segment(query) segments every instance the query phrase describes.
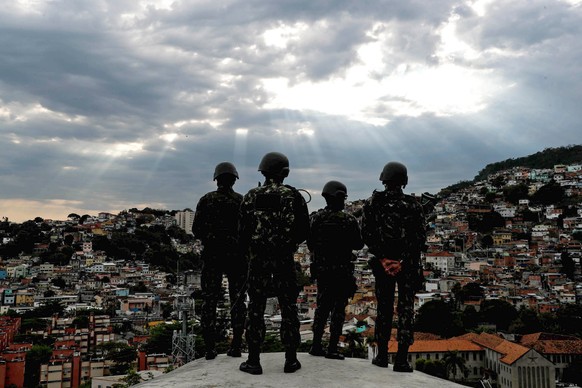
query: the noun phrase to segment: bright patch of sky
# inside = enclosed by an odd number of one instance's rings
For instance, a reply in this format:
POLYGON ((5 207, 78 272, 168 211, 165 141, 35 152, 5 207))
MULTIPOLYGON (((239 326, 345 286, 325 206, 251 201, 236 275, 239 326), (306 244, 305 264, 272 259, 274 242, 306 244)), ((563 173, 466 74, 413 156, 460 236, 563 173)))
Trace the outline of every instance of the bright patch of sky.
MULTIPOLYGON (((311 110, 327 114, 344 116, 350 119, 380 126, 387 124, 393 116, 418 116, 429 113, 439 116, 473 113, 484 109, 488 100, 492 98, 499 87, 498 82, 490 70, 466 67, 453 63, 456 55, 469 60, 478 57, 478 53, 455 35, 455 16, 441 29, 442 43, 437 53, 440 60, 439 66, 422 63, 402 63, 390 74, 381 74, 386 62, 382 49, 389 43, 388 32, 377 34, 367 33, 376 40, 360 46, 357 50, 359 62, 347 69, 344 76, 338 75, 326 80, 314 82, 309 80, 290 84, 287 78, 262 79, 263 87, 271 97, 264 109, 286 108, 300 110, 311 110), (390 114, 375 115, 372 108, 379 104, 384 105, 390 114)), ((377 25, 371 30, 378 30, 377 25)))

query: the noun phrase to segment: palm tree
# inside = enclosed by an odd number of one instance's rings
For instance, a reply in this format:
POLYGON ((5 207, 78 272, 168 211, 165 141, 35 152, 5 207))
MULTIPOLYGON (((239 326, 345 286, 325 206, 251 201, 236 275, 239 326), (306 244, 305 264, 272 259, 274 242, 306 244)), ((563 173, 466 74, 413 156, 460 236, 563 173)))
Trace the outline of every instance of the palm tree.
POLYGON ((356 330, 351 330, 346 333, 345 337, 345 341, 346 341, 350 350, 350 357, 352 357, 353 358, 355 353, 357 352, 362 348, 363 344, 363 339, 360 333, 357 333, 356 330))
POLYGON ((457 370, 459 370, 465 378, 467 376, 469 371, 465 364, 465 360, 461 354, 456 350, 452 350, 454 351, 449 351, 444 355, 443 360, 445 365, 445 369, 447 376, 452 375, 454 381, 456 381, 457 370))

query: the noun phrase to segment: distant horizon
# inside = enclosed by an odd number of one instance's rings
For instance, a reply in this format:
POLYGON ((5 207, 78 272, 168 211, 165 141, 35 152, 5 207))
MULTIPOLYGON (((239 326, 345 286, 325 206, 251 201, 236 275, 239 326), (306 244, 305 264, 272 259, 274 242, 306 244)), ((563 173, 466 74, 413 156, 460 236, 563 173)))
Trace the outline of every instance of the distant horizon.
MULTIPOLYGON (((169 212, 176 211, 182 211, 188 208, 195 212, 196 204, 195 202, 192 206, 186 206, 182 208, 163 208, 155 207, 145 204, 142 206, 129 206, 120 210, 105 210, 107 209, 96 210, 78 209, 65 212, 65 216, 61 218, 49 217, 44 217, 41 215, 36 215, 29 218, 19 220, 15 220, 9 217, 8 218, 9 221, 17 223, 21 223, 32 220, 37 217, 50 220, 59 221, 63 221, 67 219, 69 214, 75 213, 81 216, 87 214, 91 216, 95 216, 102 212, 110 213, 117 215, 123 211, 127 211, 133 208, 140 210, 147 208, 169 212)), ((325 201, 321 198, 317 198, 310 192, 311 200, 308 204, 308 208, 309 212, 315 211, 325 206, 325 201)), ((435 195, 444 189, 460 182, 471 182, 477 177, 479 172, 488 166, 483 166, 481 170, 470 179, 460 180, 440 188, 438 191, 428 192, 435 195)), ((419 197, 423 193, 428 191, 410 191, 405 188, 404 192, 411 195, 413 194, 419 197)), ((348 198, 347 202, 364 201, 373 193, 371 192, 367 197, 354 199, 348 198)), ((515 157, 496 162, 492 162, 491 164, 500 163, 519 158, 532 156, 533 154, 520 157, 515 157)), ((309 196, 304 193, 302 193, 306 201, 309 201, 309 196)), ((6 216, 0 213, 0 220, 6 216)), ((384 189, 380 183, 378 190, 384 189)), ((235 183, 234 191, 238 191, 235 183)), ((557 148, 567 147, 569 146, 563 146, 557 148)), ((243 195, 247 192, 241 192, 243 195)), ((351 191, 349 187, 347 191, 351 191)))
POLYGON ((257 168, 262 156, 271 150, 285 153, 290 161, 291 174, 286 182, 313 195, 312 209, 322 207, 321 189, 328 179, 345 183, 350 198, 366 198, 381 185, 377 178, 388 161, 400 161, 409 168, 409 193, 435 192, 457 182, 472 179, 479 170, 490 163, 580 141, 582 86, 582 0, 518 2, 508 0, 459 2, 447 0, 432 3, 373 0, 362 2, 266 2, 257 0, 217 2, 151 0, 140 2, 12 1, 0 9, 0 216, 19 221, 39 217, 57 219, 71 212, 89 213, 136 207, 177 209, 195 206, 200 197, 214 188, 212 175, 215 165, 226 160, 235 164, 240 177, 235 189, 242 194, 262 180, 257 168))

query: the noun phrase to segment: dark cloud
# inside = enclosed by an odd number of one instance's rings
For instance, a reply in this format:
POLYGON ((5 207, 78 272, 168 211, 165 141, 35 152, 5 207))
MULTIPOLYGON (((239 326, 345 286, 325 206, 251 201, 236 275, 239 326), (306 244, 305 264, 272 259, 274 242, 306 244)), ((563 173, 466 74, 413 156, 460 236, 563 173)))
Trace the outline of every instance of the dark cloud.
POLYGON ((364 198, 381 185, 377 178, 385 162, 396 159, 407 164, 411 175, 407 192, 437 191, 460 180, 472 179, 487 163, 527 155, 548 147, 579 143, 582 60, 582 7, 548 0, 488 2, 480 9, 459 1, 274 1, 83 2, 63 0, 50 2, 11 3, 0 10, 0 215, 19 220, 34 215, 64 218, 70 211, 117 210, 141 205, 175 209, 192 208, 200 196, 214 187, 212 172, 216 163, 227 160, 236 163, 241 177, 235 188, 244 193, 262 179, 256 168, 263 154, 274 150, 286 153, 292 162, 289 183, 313 193, 312 209, 323 204, 320 192, 326 180, 337 179, 347 184, 351 199, 364 198), (468 80, 476 80, 466 97, 476 96, 474 106, 453 95, 468 80), (291 94, 268 87, 266 80, 283 80, 289 89, 299 88, 302 94, 291 94), (454 30, 455 42, 445 32, 454 30))

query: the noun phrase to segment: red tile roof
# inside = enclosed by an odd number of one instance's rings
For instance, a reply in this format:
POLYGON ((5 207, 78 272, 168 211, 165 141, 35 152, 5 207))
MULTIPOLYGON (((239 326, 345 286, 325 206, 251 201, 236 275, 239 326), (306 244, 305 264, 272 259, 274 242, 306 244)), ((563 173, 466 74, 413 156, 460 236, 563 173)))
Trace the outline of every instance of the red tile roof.
POLYGON ((455 338, 469 340, 484 347, 491 349, 503 355, 502 356, 499 361, 510 365, 526 354, 530 349, 524 346, 505 340, 498 336, 492 334, 484 333, 477 334, 473 333, 469 333, 455 338))
MULTIPOLYGON (((480 351, 484 348, 471 341, 460 339, 447 339, 445 340, 415 340, 414 344, 410 346, 409 353, 423 353, 436 352, 459 351, 480 351)), ((389 345, 389 353, 396 353, 398 345, 395 341, 391 341, 389 345)))
POLYGON ((539 333, 524 335, 521 339, 520 343, 525 346, 532 348, 543 354, 569 354, 582 355, 582 339, 572 336, 539 332, 539 333))

